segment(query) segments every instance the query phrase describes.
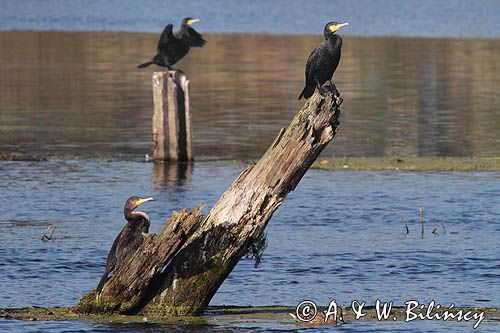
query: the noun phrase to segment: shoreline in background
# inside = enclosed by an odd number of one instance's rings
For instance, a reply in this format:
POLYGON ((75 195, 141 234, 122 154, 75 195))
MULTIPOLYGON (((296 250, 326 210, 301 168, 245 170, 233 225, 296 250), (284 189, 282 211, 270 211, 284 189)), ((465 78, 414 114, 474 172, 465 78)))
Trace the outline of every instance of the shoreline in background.
POLYGON ((363 2, 350 2, 335 0, 320 0, 307 3, 301 0, 286 0, 267 2, 239 2, 213 1, 201 2, 193 0, 178 2, 151 0, 146 2, 122 1, 118 7, 115 2, 89 1, 68 2, 53 0, 42 1, 26 0, 21 3, 13 3, 4 5, 0 14, 1 26, 5 29, 51 29, 85 31, 90 30, 160 32, 167 23, 173 23, 176 29, 182 17, 190 16, 200 18, 202 22, 197 26, 202 33, 222 32, 235 33, 245 32, 266 33, 309 33, 321 35, 325 23, 333 20, 350 22, 350 27, 341 35, 382 36, 418 36, 495 37, 500 38, 500 27, 497 16, 500 6, 498 2, 487 0, 475 1, 473 6, 468 0, 443 1, 429 0, 410 1, 382 0, 363 2))
MULTIPOLYGON (((441 35, 437 36, 415 35, 407 35, 397 34, 393 35, 387 34, 364 35, 352 34, 347 33, 341 36, 345 38, 370 39, 405 39, 428 40, 463 40, 486 41, 491 41, 500 40, 500 36, 455 36, 441 35)), ((113 34, 120 33, 133 35, 138 34, 151 35, 157 37, 163 28, 159 26, 157 31, 128 30, 120 29, 115 30, 97 29, 82 30, 74 29, 32 29, 28 28, 19 29, 15 28, 11 29, 5 29, 0 26, 0 33, 19 32, 30 32, 34 33, 38 32, 49 33, 86 33, 113 34)), ((204 31, 203 34, 209 36, 230 36, 234 35, 249 36, 292 37, 314 37, 321 39, 322 35, 315 33, 285 33, 261 32, 256 32, 222 31, 204 31)))

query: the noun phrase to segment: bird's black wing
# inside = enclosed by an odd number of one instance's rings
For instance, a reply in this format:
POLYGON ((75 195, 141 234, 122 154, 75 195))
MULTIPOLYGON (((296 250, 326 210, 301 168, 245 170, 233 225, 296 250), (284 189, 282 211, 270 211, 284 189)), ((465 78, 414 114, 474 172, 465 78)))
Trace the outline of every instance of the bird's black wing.
POLYGON ((158 42, 157 49, 159 53, 161 48, 161 47, 166 44, 167 44, 172 41, 175 37, 174 37, 172 29, 173 29, 173 25, 171 24, 167 24, 163 30, 159 40, 158 42))
POLYGON ((149 220, 145 220, 142 226, 142 228, 141 228, 143 233, 148 233, 150 225, 150 221, 149 220))
POLYGON ((199 33, 194 29, 190 27, 188 28, 188 32, 190 40, 190 46, 193 47, 203 47, 206 43, 207 42, 203 39, 201 34, 199 33))
POLYGON ((305 72, 306 80, 306 84, 313 82, 319 54, 319 48, 315 48, 311 53, 308 58, 306 64, 305 72))
POLYGON ((306 63, 305 74, 305 80, 306 78, 305 86, 300 94, 298 98, 299 100, 303 97, 307 99, 313 94, 316 86, 315 81, 315 73, 317 65, 319 53, 319 48, 315 48, 311 53, 308 58, 306 63))
POLYGON ((97 289, 97 293, 99 293, 102 291, 103 287, 107 280, 109 273, 115 268, 116 262, 116 247, 121 235, 121 231, 120 234, 116 237, 108 254, 107 259, 106 266, 103 274, 98 284, 97 289))

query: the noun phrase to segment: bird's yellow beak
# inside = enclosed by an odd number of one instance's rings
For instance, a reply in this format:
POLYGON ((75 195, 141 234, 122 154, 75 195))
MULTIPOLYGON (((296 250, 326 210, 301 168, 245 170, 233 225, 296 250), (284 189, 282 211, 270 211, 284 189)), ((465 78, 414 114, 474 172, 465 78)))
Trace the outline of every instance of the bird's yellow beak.
POLYGON ((144 198, 138 199, 135 203, 136 206, 138 206, 146 202, 152 201, 155 200, 151 197, 147 198, 144 198))
POLYGON ((346 22, 344 23, 338 24, 330 26, 330 30, 333 32, 335 32, 341 28, 341 27, 349 25, 348 24, 348 22, 346 22))
POLYGON ((195 23, 200 21, 200 19, 192 19, 188 20, 187 24, 190 25, 194 24, 195 23))

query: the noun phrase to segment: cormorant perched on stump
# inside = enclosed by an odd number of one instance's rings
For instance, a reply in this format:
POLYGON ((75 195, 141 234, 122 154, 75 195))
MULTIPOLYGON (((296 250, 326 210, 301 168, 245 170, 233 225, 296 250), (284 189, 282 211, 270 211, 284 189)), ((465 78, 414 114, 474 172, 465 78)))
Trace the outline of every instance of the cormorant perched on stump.
POLYGON ((307 60, 305 72, 306 84, 298 98, 299 100, 303 97, 307 99, 312 96, 317 86, 321 94, 321 87, 326 81, 330 81, 340 61, 342 41, 341 37, 335 33, 340 27, 348 25, 348 23, 329 22, 325 25, 324 32, 324 36, 325 40, 315 49, 311 53, 307 60))
POLYGON ((207 43, 198 32, 191 27, 192 24, 199 21, 199 19, 195 19, 188 17, 183 19, 180 30, 174 34, 172 30, 174 25, 168 24, 164 29, 157 44, 157 54, 149 61, 137 66, 139 68, 143 68, 153 64, 163 67, 166 67, 170 70, 172 70, 172 66, 185 56, 191 47, 202 47, 207 43))
POLYGON ((97 287, 97 293, 99 294, 107 280, 109 273, 118 270, 120 266, 130 258, 143 243, 143 233, 147 233, 149 229, 150 223, 149 217, 146 213, 138 211, 134 211, 140 204, 153 200, 153 198, 142 198, 134 196, 127 199, 124 208, 124 212, 125 218, 128 222, 115 239, 108 255, 105 270, 101 278, 97 287))

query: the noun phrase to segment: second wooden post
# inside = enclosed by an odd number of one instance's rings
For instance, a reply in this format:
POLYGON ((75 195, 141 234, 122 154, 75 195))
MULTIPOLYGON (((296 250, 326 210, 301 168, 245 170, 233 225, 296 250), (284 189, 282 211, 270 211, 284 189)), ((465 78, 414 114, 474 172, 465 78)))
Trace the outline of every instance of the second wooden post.
POLYGON ((178 71, 168 71, 166 72, 154 72, 152 77, 154 109, 153 120, 153 124, 154 160, 160 162, 165 161, 180 162, 193 161, 191 137, 191 122, 189 102, 189 82, 184 74, 178 71))

